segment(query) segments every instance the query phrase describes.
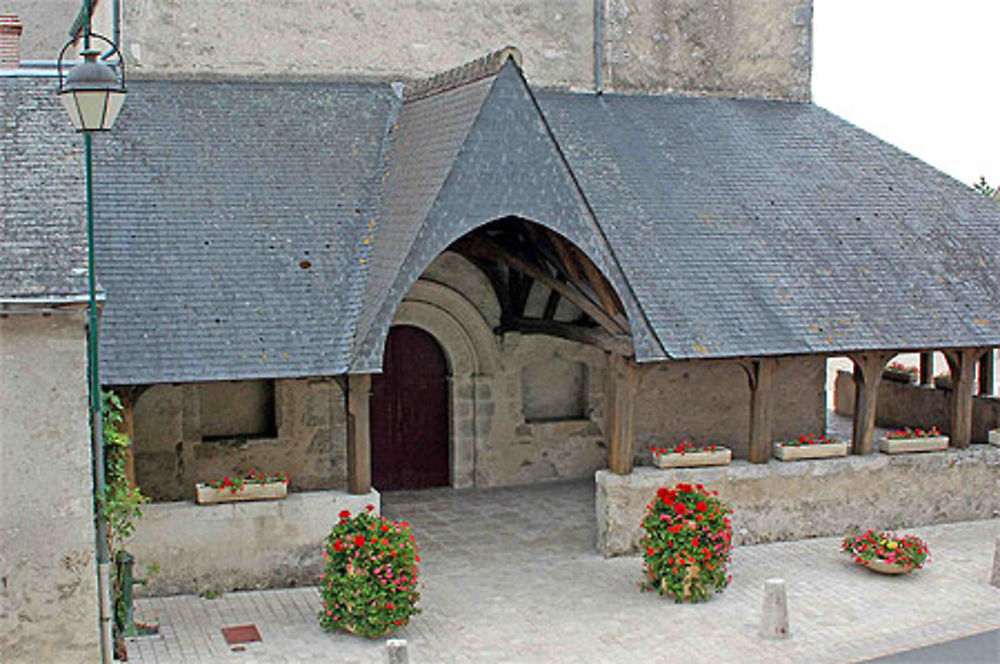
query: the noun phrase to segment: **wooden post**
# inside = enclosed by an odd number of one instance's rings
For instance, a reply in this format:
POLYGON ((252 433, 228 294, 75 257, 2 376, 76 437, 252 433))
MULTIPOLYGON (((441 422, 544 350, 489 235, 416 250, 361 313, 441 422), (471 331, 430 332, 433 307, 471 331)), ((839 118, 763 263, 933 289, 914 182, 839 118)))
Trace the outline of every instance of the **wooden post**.
POLYGON ((986 349, 976 348, 965 348, 957 350, 943 351, 947 360, 951 371, 953 387, 951 397, 950 446, 958 448, 966 448, 972 443, 973 405, 973 384, 978 361, 986 349))
POLYGON ((877 395, 885 365, 895 354, 874 352, 849 355, 850 359, 854 362, 855 404, 852 434, 852 454, 868 455, 874 452, 874 433, 877 403, 877 395))
POLYGON ((992 348, 985 352, 979 361, 978 381, 979 385, 979 395, 992 395, 994 392, 994 354, 992 348))
POLYGON ((609 437, 609 467, 612 472, 621 475, 631 474, 633 468, 635 451, 634 430, 634 404, 638 383, 639 371, 634 361, 619 354, 609 353, 609 395, 606 425, 609 437))
POLYGON ((933 386, 933 352, 922 352, 920 355, 920 386, 933 386))
POLYGON ((348 431, 347 452, 348 491, 353 494, 367 494, 371 489, 371 452, 369 406, 371 389, 371 374, 352 374, 347 376, 347 427, 348 431))
POLYGON ((748 454, 748 460, 752 463, 767 463, 771 457, 772 435, 772 410, 773 378, 778 360, 769 356, 743 362, 742 365, 748 376, 751 394, 748 454))

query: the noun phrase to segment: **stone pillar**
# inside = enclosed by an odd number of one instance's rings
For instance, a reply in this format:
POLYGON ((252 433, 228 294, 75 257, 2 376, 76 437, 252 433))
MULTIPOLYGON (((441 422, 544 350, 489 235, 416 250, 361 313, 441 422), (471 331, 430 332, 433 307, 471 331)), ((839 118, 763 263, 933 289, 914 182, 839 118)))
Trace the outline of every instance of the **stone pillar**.
POLYGON ((944 352, 951 371, 953 387, 951 397, 950 446, 957 448, 966 448, 972 443, 973 408, 974 400, 973 391, 975 374, 978 362, 985 349, 977 348, 966 348, 944 352))
POLYGON ((894 353, 876 352, 856 354, 849 356, 854 363, 855 403, 852 433, 852 453, 860 455, 872 454, 874 449, 874 432, 878 389, 881 383, 883 369, 894 353))
POLYGON ((994 392, 994 355, 992 347, 979 359, 978 372, 979 395, 992 395, 994 392))
POLYGON ((371 374, 352 374, 347 376, 347 431, 348 435, 347 450, 348 491, 353 494, 367 494, 371 489, 371 453, 369 408, 371 389, 371 374))
POLYGON ((631 474, 633 468, 635 451, 634 430, 634 407, 639 371, 634 360, 611 352, 609 356, 609 399, 606 424, 609 440, 609 467, 612 472, 621 475, 631 474))
POLYGON ((933 352, 922 352, 920 355, 920 385, 928 387, 933 386, 933 352))
POLYGON ((771 457, 772 431, 773 378, 777 363, 776 358, 766 357, 743 362, 743 366, 748 375, 751 394, 748 459, 751 463, 767 463, 771 457))
POLYGON ((765 593, 762 610, 762 614, 759 633, 762 638, 769 639, 783 639, 789 637, 789 625, 786 588, 785 580, 773 578, 765 580, 765 593))

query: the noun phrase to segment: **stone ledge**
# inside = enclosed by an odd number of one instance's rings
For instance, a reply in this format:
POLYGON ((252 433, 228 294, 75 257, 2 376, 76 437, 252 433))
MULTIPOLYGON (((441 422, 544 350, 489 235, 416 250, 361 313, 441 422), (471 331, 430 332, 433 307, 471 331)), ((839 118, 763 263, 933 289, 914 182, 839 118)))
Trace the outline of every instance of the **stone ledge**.
POLYGON ((192 502, 155 503, 147 506, 127 549, 136 557, 136 575, 144 578, 147 565, 155 562, 161 567, 147 588, 137 587, 137 594, 164 595, 314 584, 321 569, 322 543, 337 520, 340 510, 361 511, 370 503, 380 512, 380 494, 374 490, 363 496, 340 491, 324 491, 293 493, 283 500, 242 502, 213 505, 197 505, 192 502))
POLYGON ((898 528, 955 521, 990 518, 1000 514, 1000 449, 986 445, 974 445, 967 449, 915 454, 858 456, 761 464, 738 461, 723 467, 664 469, 637 467, 631 475, 616 475, 605 469, 596 473, 598 550, 606 556, 637 553, 641 530, 639 526, 646 507, 659 486, 672 486, 679 482, 700 483, 716 491, 734 507, 734 542, 744 544, 841 535, 852 524, 863 527, 898 528))

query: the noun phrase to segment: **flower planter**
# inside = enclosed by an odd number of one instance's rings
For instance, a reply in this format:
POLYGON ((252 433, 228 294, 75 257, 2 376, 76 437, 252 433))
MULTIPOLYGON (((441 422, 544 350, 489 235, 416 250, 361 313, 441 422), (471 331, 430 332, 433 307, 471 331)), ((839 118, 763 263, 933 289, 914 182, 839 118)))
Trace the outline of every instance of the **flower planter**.
POLYGON ((666 453, 658 452, 653 454, 654 464, 660 468, 676 468, 727 465, 732 461, 732 451, 724 447, 720 447, 714 450, 694 451, 679 453, 670 452, 666 453))
POLYGON ((232 502, 259 500, 275 500, 284 498, 287 494, 287 483, 279 481, 262 483, 246 483, 240 488, 234 492, 231 488, 226 487, 220 488, 213 488, 205 484, 200 483, 196 484, 196 502, 203 505, 232 502))
POLYGON ((888 380, 893 382, 906 383, 911 383, 915 381, 916 375, 910 372, 892 368, 888 368, 883 370, 882 376, 884 380, 888 380))
POLYGON ((889 438, 883 437, 880 441, 880 451, 887 454, 897 454, 919 452, 924 452, 943 451, 947 449, 950 437, 942 435, 932 436, 906 438, 889 438))
POLYGON ((863 566, 875 572, 890 575, 898 575, 907 574, 911 572, 915 569, 915 565, 911 563, 904 565, 900 565, 896 563, 892 563, 879 559, 873 559, 863 566))
POLYGON ((943 390, 951 390, 953 386, 952 378, 949 376, 938 376, 934 378, 934 384, 935 388, 943 390))
POLYGON ((1000 446, 1000 429, 994 429, 989 431, 988 436, 989 443, 995 446, 1000 446))
POLYGON ((774 446, 774 457, 782 461, 789 461, 847 456, 849 445, 845 442, 799 445, 786 445, 778 441, 774 446))

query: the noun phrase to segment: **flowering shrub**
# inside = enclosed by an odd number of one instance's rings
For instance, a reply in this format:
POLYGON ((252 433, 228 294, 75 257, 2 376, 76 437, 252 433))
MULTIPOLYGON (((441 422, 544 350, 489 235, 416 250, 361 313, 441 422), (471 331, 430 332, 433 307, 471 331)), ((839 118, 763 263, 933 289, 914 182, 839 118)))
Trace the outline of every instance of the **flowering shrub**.
POLYGON ((325 566, 320 578, 320 590, 323 606, 319 616, 321 626, 328 631, 342 630, 372 638, 379 637, 407 624, 411 616, 420 612, 416 605, 420 595, 417 586, 419 556, 414 538, 406 522, 395 522, 373 514, 373 506, 368 505, 366 511, 353 516, 346 509, 340 513, 340 519, 327 538, 323 555, 325 566))
POLYGON ((227 488, 234 494, 240 491, 248 484, 255 484, 262 485, 274 482, 281 482, 287 485, 289 482, 289 478, 287 474, 282 472, 271 475, 251 469, 244 478, 231 478, 227 476, 221 479, 214 479, 206 482, 206 485, 214 489, 220 489, 227 488))
POLYGON ((919 373, 919 368, 905 365, 897 361, 898 362, 892 362, 885 368, 889 371, 901 373, 904 373, 911 377, 917 376, 919 373))
POLYGON ((854 561, 868 567, 874 560, 904 567, 921 568, 929 556, 928 546, 918 537, 910 535, 898 537, 889 532, 880 532, 869 530, 859 535, 848 534, 843 541, 842 550, 850 555, 854 561))
POLYGON ((823 435, 817 437, 811 434, 800 436, 798 440, 781 442, 778 444, 787 447, 796 447, 810 445, 822 445, 835 444, 839 442, 834 438, 828 438, 823 435))
POLYGON ((690 443, 685 439, 680 443, 672 448, 666 447, 661 448, 656 446, 651 446, 651 451, 654 455, 661 454, 667 454, 674 453, 683 455, 687 453, 698 452, 711 452, 716 451, 721 448, 713 444, 707 445, 694 445, 690 443))
POLYGON ((935 426, 928 430, 917 428, 906 427, 886 434, 886 438, 891 439, 898 439, 921 438, 933 437, 943 435, 935 426))
POLYGON ((722 591, 732 578, 727 573, 732 537, 729 515, 732 511, 714 492, 709 493, 701 484, 693 485, 680 483, 674 489, 660 488, 652 502, 647 507, 647 513, 642 523, 644 534, 642 540, 645 579, 643 585, 644 589, 673 597, 678 602, 689 601, 696 602, 708 600, 713 593, 722 591))

